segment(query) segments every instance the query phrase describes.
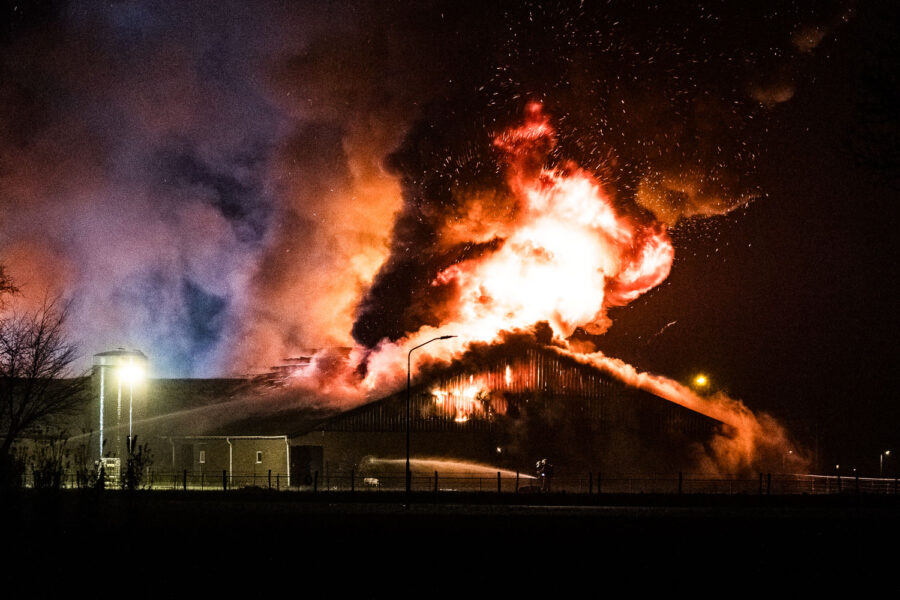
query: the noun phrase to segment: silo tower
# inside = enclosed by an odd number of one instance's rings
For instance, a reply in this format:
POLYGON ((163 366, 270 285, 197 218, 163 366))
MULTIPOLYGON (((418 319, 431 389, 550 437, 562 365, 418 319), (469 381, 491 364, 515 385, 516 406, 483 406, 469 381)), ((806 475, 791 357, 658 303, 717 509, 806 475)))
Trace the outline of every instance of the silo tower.
POLYGON ((126 454, 128 445, 134 437, 134 422, 136 416, 142 414, 146 390, 145 380, 147 371, 148 359, 141 351, 118 348, 114 350, 98 353, 93 356, 92 380, 95 396, 98 400, 99 441, 96 455, 101 458, 123 458, 126 454))

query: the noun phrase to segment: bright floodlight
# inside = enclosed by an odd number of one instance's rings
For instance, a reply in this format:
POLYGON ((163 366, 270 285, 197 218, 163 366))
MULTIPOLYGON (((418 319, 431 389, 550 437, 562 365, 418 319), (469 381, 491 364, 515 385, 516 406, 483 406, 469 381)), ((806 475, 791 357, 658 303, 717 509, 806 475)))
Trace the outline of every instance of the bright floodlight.
POLYGON ((708 379, 705 375, 701 374, 696 376, 694 380, 694 384, 699 387, 705 387, 708 383, 708 379))
POLYGON ((138 383, 143 377, 143 370, 140 365, 133 363, 124 364, 120 369, 120 377, 126 382, 133 384, 138 383))

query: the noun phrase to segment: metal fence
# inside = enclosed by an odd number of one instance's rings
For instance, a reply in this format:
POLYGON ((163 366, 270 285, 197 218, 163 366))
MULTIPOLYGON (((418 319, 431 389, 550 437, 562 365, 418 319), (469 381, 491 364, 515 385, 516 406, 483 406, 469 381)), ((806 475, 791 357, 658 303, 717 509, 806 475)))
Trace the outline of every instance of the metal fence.
MULTIPOLYGON (((411 490, 417 492, 482 492, 505 493, 542 493, 553 492, 577 494, 818 494, 863 493, 898 494, 898 480, 885 478, 853 478, 799 474, 762 474, 753 478, 717 478, 695 474, 677 473, 671 476, 627 476, 607 477, 600 473, 587 473, 581 477, 560 477, 542 478, 498 472, 489 476, 482 473, 446 472, 425 476, 415 473, 411 479, 411 490)), ((317 476, 313 485, 301 485, 300 489, 316 491, 401 491, 405 489, 405 476, 394 473, 381 475, 369 473, 359 474, 350 471, 317 476)))
MULTIPOLYGON (((827 476, 800 474, 761 474, 753 478, 718 478, 686 473, 654 477, 606 476, 601 473, 586 473, 582 476, 539 477, 507 472, 436 472, 426 475, 417 472, 410 478, 412 492, 450 493, 454 492, 516 494, 562 493, 573 494, 742 494, 747 495, 898 494, 899 479, 827 476)), ((144 475, 141 488, 157 490, 224 491, 240 489, 258 489, 312 493, 343 492, 396 492, 405 490, 406 482, 403 472, 339 471, 313 474, 302 479, 275 472, 255 473, 229 473, 225 471, 208 473, 160 471, 150 469, 144 475)), ((76 488, 96 485, 70 472, 60 473, 59 488, 76 488)), ((111 474, 104 482, 107 490, 121 487, 118 478, 111 474)), ((33 474, 27 474, 23 483, 27 487, 35 487, 33 474)))

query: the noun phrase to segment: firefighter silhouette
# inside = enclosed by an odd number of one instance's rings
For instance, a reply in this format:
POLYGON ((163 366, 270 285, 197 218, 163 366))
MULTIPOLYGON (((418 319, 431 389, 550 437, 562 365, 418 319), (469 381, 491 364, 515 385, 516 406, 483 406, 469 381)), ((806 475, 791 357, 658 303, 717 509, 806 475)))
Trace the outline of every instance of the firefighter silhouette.
POLYGON ((553 467, 549 459, 544 458, 536 462, 536 476, 540 479, 542 492, 549 492, 551 488, 551 482, 553 467))

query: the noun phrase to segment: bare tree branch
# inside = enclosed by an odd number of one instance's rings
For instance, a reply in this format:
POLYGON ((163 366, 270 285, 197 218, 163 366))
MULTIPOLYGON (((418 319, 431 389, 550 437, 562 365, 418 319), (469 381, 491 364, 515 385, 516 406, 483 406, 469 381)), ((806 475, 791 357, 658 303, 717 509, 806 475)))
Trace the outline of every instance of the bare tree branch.
POLYGON ((6 271, 6 267, 2 264, 0 264, 0 310, 5 306, 5 296, 15 294, 19 292, 18 288, 13 283, 6 271))
POLYGON ((19 314, 0 318, 0 434, 3 438, 0 448, 0 461, 7 455, 15 439, 46 422, 52 416, 67 413, 81 407, 88 389, 88 379, 82 374, 73 374, 71 368, 78 355, 77 345, 69 341, 64 331, 69 307, 56 300, 47 302, 40 310, 31 314, 19 314))

